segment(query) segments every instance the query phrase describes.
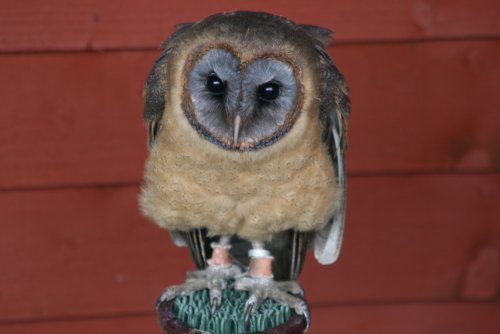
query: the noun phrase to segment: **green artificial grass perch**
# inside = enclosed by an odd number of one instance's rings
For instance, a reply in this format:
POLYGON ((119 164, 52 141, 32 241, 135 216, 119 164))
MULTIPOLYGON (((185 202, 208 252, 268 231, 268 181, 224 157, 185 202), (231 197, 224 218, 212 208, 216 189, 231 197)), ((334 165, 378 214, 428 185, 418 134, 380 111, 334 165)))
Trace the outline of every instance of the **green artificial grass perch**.
POLYGON ((212 316, 208 289, 207 289, 176 297, 173 308, 174 313, 179 320, 183 322, 191 328, 209 332, 216 334, 238 334, 258 332, 281 325, 289 320, 293 313, 292 309, 288 307, 267 298, 251 317, 246 332, 244 326, 244 306, 250 294, 246 291, 241 291, 229 289, 222 290, 222 303, 212 316))

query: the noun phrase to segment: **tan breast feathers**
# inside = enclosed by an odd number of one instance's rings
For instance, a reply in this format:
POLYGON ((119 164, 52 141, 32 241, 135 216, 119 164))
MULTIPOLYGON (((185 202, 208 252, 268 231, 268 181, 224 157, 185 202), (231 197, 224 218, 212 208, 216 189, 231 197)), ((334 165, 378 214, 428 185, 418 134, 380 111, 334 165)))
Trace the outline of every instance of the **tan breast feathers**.
POLYGON ((325 148, 321 142, 317 115, 303 113, 290 133, 280 141, 262 150, 251 152, 236 152, 226 151, 200 137, 191 127, 180 111, 171 110, 166 116, 161 134, 150 153, 145 172, 145 183, 141 197, 142 210, 159 225, 169 229, 187 230, 192 228, 208 226, 212 234, 236 234, 248 239, 267 239, 271 233, 292 228, 303 231, 317 229, 324 225, 333 214, 336 195, 334 171, 325 148))

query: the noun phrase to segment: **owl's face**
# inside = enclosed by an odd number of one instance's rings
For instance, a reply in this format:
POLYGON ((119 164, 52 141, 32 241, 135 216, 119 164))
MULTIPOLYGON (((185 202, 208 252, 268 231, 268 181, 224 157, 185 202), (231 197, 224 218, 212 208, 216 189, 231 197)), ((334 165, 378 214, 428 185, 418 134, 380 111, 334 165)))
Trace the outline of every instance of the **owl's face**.
POLYGON ((185 72, 186 78, 185 112, 192 125, 208 138, 227 149, 248 150, 266 146, 284 135, 290 128, 299 114, 301 86, 292 62, 277 55, 268 54, 254 57, 245 62, 240 58, 237 51, 225 45, 214 45, 208 48, 199 48, 190 55, 194 61, 189 62, 185 72))
POLYGON ((257 150, 270 145, 281 139, 289 133, 302 111, 304 95, 307 90, 303 82, 304 65, 314 69, 319 62, 312 38, 294 24, 275 16, 253 16, 247 13, 243 16, 224 14, 202 21, 188 31, 179 47, 183 65, 180 71, 182 90, 181 102, 183 113, 191 125, 202 137, 226 150, 241 151, 257 150))

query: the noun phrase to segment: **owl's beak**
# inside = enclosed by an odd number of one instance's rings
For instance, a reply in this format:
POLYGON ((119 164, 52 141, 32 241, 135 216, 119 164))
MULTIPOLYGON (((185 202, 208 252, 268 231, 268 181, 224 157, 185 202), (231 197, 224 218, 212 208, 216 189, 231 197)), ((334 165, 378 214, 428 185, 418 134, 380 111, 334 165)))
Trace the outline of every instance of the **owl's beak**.
POLYGON ((240 115, 236 115, 234 120, 233 127, 234 125, 233 134, 233 145, 237 145, 241 128, 241 119, 240 115))

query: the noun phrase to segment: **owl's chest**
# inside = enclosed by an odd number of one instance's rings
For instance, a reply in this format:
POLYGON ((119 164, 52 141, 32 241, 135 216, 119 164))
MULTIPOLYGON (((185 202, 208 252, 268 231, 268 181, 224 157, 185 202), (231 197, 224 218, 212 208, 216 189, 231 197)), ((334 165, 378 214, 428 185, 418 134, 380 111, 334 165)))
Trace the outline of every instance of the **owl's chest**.
POLYGON ((333 215, 337 194, 334 170, 328 153, 322 142, 319 120, 315 112, 303 112, 290 132, 277 142, 265 148, 250 152, 240 152, 228 151, 204 139, 195 132, 179 109, 171 107, 169 116, 164 121, 163 129, 150 153, 145 170, 145 180, 141 201, 142 210, 159 225, 169 229, 185 231, 194 228, 207 228, 212 234, 237 234, 246 239, 268 239, 277 232, 289 229, 295 229, 304 231, 318 229, 324 226, 333 215))
POLYGON ((161 163, 155 162, 154 166, 160 166, 158 172, 162 174, 164 183, 181 183, 186 193, 192 192, 192 196, 202 196, 206 201, 212 196, 225 196, 235 201, 246 201, 255 197, 271 198, 289 196, 293 193, 300 193, 307 197, 306 189, 321 191, 319 184, 330 183, 334 181, 333 170, 330 159, 321 143, 315 145, 299 145, 283 150, 271 153, 265 151, 243 152, 245 153, 226 151, 221 155, 219 148, 216 153, 201 146, 184 147, 177 145, 167 145, 160 154, 161 163))
POLYGON ((311 230, 323 226, 333 214, 336 192, 332 165, 321 146, 314 148, 302 149, 298 147, 263 159, 252 159, 251 153, 247 153, 241 160, 233 158, 222 159, 207 152, 194 149, 183 151, 176 149, 162 150, 161 154, 151 156, 146 171, 147 182, 144 193, 157 207, 159 224, 167 228, 185 230, 198 227, 207 227, 213 234, 236 234, 251 239, 266 239, 276 232, 292 228, 302 230, 311 230))

